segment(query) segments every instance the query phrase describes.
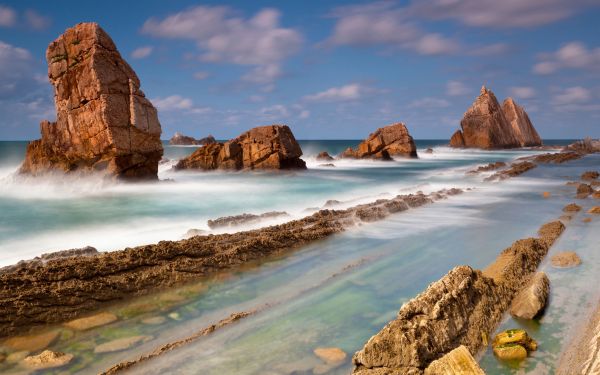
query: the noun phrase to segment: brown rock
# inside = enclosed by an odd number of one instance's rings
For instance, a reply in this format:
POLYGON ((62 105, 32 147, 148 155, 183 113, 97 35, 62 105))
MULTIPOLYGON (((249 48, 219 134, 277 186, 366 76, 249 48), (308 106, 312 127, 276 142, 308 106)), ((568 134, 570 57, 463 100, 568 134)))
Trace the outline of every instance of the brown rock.
POLYGON ((65 326, 72 329, 81 331, 93 328, 111 323, 117 320, 117 316, 111 313, 107 312, 103 312, 98 314, 86 317, 73 320, 69 322, 65 323, 65 326))
POLYGON ((211 134, 206 137, 201 139, 196 139, 192 137, 184 135, 178 132, 176 132, 173 137, 169 141, 169 145, 204 145, 216 143, 215 139, 211 134))
POLYGON ((591 222, 592 220, 592 218, 588 217, 585 218, 584 219, 583 217, 582 222, 587 223, 591 222))
POLYGON ((399 156, 417 158, 416 146, 413 139, 410 135, 404 123, 397 123, 377 129, 374 133, 370 134, 369 137, 358 145, 357 149, 348 148, 340 156, 347 158, 370 158, 388 160, 395 156, 399 156))
POLYGON ((544 272, 537 272, 526 285, 517 295, 513 301, 510 311, 511 315, 518 318, 528 319, 532 319, 540 314, 544 309, 546 305, 548 297, 550 284, 548 278, 544 272))
POLYGON ((174 169, 200 169, 204 170, 225 169, 239 170, 260 169, 305 169, 307 164, 300 158, 302 151, 288 126, 284 125, 270 125, 268 126, 256 127, 225 143, 210 144, 197 150, 189 156, 179 161, 174 169))
POLYGON ((583 173, 581 177, 582 180, 595 180, 599 178, 600 177, 600 173, 596 171, 587 171, 583 173))
POLYGON ((41 354, 34 356, 30 356, 23 359, 23 364, 27 367, 39 370, 43 369, 47 369, 61 367, 71 362, 74 356, 72 354, 68 354, 60 352, 56 352, 48 350, 44 350, 41 354))
POLYGON ((462 148, 466 147, 465 142, 462 131, 461 130, 457 130, 451 137, 450 142, 450 146, 453 147, 458 148, 462 148))
POLYGON ((137 179, 156 179, 158 167, 163 151, 160 139, 161 129, 156 110, 140 90, 140 81, 134 71, 122 58, 108 34, 95 23, 81 23, 69 29, 49 46, 46 53, 50 83, 53 85, 57 122, 43 121, 40 126, 42 138, 28 144, 25 160, 20 169, 21 174, 39 175, 51 171, 69 172, 78 171, 95 171, 120 178, 137 179))
POLYGON ((579 199, 584 199, 588 197, 590 195, 594 193, 594 191, 590 185, 584 184, 582 183, 577 187, 576 196, 579 199))
POLYGON ((588 213, 593 214, 600 214, 600 206, 595 206, 593 207, 587 211, 588 213))
POLYGON ((540 155, 533 157, 533 161, 541 163, 552 163, 559 164, 570 161, 580 159, 584 155, 574 152, 561 152, 557 153, 548 153, 540 155))
POLYGON ((317 348, 313 350, 314 354, 325 362, 329 364, 337 364, 343 362, 347 356, 345 352, 339 348, 333 347, 323 347, 317 348))
POLYGON ((146 342, 152 339, 152 336, 139 335, 141 336, 135 336, 116 339, 96 346, 93 352, 98 354, 105 353, 114 352, 128 349, 141 343, 146 342))
POLYGON ((540 137, 523 108, 514 102, 513 98, 508 98, 503 101, 502 109, 507 121, 511 125, 513 133, 521 147, 542 146, 542 141, 540 137))
POLYGON ((551 193, 549 192, 543 192, 543 197, 545 198, 549 198, 551 195, 551 193))
POLYGON ((581 211, 582 207, 574 203, 573 203, 566 205, 563 209, 564 212, 577 212, 581 211))
POLYGON ((562 252, 558 253, 551 258, 551 263, 554 267, 561 268, 569 268, 577 266, 581 264, 581 260, 579 256, 574 252, 570 251, 565 251, 567 252, 562 252))
POLYGON ((335 159, 329 155, 328 152, 324 151, 322 152, 321 152, 316 156, 316 160, 319 161, 331 161, 335 159))
POLYGON ((12 337, 4 341, 3 345, 13 350, 18 351, 28 351, 33 352, 41 350, 46 348, 54 342, 59 335, 59 331, 55 330, 39 334, 22 336, 12 337))
POLYGON ((480 367, 469 351, 465 346, 461 345, 448 353, 439 359, 432 362, 424 371, 424 375, 485 375, 484 371, 480 367))
POLYGON ((598 191, 595 191, 592 195, 593 198, 596 199, 600 199, 600 190, 596 190, 598 191))

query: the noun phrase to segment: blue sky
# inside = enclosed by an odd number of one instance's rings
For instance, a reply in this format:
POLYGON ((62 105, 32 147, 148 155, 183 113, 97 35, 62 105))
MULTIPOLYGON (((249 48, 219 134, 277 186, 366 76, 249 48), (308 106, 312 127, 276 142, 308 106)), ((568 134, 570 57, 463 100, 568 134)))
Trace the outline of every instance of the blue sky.
POLYGON ((220 139, 230 138, 249 128, 270 123, 289 123, 298 139, 361 139, 377 127, 402 120, 416 139, 447 138, 458 128, 461 116, 475 98, 482 84, 491 88, 500 100, 510 95, 525 107, 543 138, 573 138, 600 135, 600 0, 428 0, 367 2, 325 1, 145 1, 143 6, 127 1, 0 1, 0 139, 17 140, 39 138, 39 120, 55 118, 50 85, 47 80, 45 48, 67 28, 79 22, 97 21, 112 37, 123 56, 139 75, 145 95, 158 107, 165 140, 176 131, 198 137, 211 134, 220 139))

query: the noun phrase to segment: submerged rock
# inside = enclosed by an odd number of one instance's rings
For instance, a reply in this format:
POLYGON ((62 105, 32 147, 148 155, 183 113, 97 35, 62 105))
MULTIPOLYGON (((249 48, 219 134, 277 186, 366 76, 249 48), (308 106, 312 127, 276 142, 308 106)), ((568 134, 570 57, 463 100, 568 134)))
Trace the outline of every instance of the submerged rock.
POLYGON ((300 158, 302 151, 289 127, 285 125, 270 125, 268 126, 256 127, 225 143, 216 143, 207 145, 197 150, 189 156, 179 161, 175 166, 175 170, 188 169, 214 170, 219 169, 229 170, 270 169, 306 169, 306 163, 300 158))
POLYGON ((2 345, 16 351, 25 351, 33 352, 41 350, 46 348, 50 345, 56 340, 59 335, 59 330, 54 330, 38 334, 33 334, 29 335, 12 337, 4 341, 2 345))
POLYGON ((519 143, 520 147, 542 146, 542 141, 524 109, 516 103, 511 97, 505 99, 502 106, 502 110, 509 124, 511 125, 513 134, 519 143))
POLYGON ((368 138, 361 142, 356 149, 349 148, 342 153, 340 157, 347 158, 356 158, 360 159, 367 158, 389 160, 394 156, 399 156, 417 158, 417 153, 415 144, 404 123, 397 123, 377 129, 374 133, 370 134, 368 138))
POLYGON ((581 211, 582 207, 574 203, 573 203, 566 205, 563 209, 564 212, 577 212, 581 211))
POLYGON ((204 145, 216 143, 215 139, 212 135, 208 135, 206 138, 196 139, 192 137, 184 135, 178 132, 176 132, 173 137, 169 141, 169 145, 204 145))
POLYGON ((93 171, 120 178, 133 179, 157 179, 158 163, 164 153, 160 137, 161 129, 156 110, 140 89, 140 81, 134 71, 121 56, 108 34, 97 23, 80 23, 70 29, 49 45, 46 54, 49 78, 54 88, 54 94, 57 122, 42 121, 41 126, 41 139, 28 143, 25 159, 20 169, 21 174, 38 175, 51 171, 69 172, 78 171, 93 171))
POLYGON ((67 327, 72 329, 81 331, 86 330, 93 328, 111 323, 117 320, 118 318, 116 315, 109 312, 102 312, 94 315, 73 320, 64 324, 67 327))
POLYGON ((595 180, 599 178, 600 177, 600 173, 596 171, 586 171, 581 175, 581 179, 584 180, 595 180))
POLYGON ((153 336, 141 335, 140 336, 136 336, 116 339, 96 346, 93 352, 99 354, 125 350, 137 345, 151 340, 153 336))
POLYGON ((594 193, 594 191, 590 185, 584 184, 583 183, 578 185, 576 193, 576 197, 579 199, 584 199, 588 197, 590 195, 594 193))
POLYGON ((214 229, 222 227, 233 227, 246 224, 253 224, 266 219, 271 219, 289 216, 288 212, 271 211, 258 215, 245 213, 245 214, 223 217, 212 220, 208 220, 207 224, 209 228, 214 229))
POLYGON ((510 311, 511 315, 518 318, 528 319, 532 319, 540 314, 545 308, 548 298, 550 283, 548 278, 544 272, 537 272, 525 286, 516 296, 513 301, 510 311))
POLYGON ((536 156, 531 159, 534 161, 540 163, 552 163, 559 164, 570 161, 580 159, 584 155, 574 152, 561 152, 557 153, 548 153, 536 156))
POLYGON ((329 152, 324 151, 322 152, 321 152, 316 156, 316 160, 319 161, 331 161, 335 159, 328 153, 329 152))
POLYGON ((566 252, 561 252, 554 255, 551 259, 551 263, 554 267, 561 268, 569 268, 577 266, 581 264, 581 260, 579 256, 575 252, 569 251, 564 251, 566 252))
POLYGON ((461 345, 460 346, 446 354, 439 359, 432 362, 424 371, 424 375, 485 375, 484 371, 480 367, 469 351, 465 346, 461 345))
POLYGON ((71 362, 74 356, 72 354, 68 354, 60 352, 56 352, 48 350, 46 350, 38 355, 34 356, 30 356, 23 359, 23 364, 27 367, 37 369, 37 370, 54 368, 61 367, 71 362))
POLYGON ((434 152, 435 151, 431 148, 427 148, 425 151, 426 154, 433 154, 434 152))

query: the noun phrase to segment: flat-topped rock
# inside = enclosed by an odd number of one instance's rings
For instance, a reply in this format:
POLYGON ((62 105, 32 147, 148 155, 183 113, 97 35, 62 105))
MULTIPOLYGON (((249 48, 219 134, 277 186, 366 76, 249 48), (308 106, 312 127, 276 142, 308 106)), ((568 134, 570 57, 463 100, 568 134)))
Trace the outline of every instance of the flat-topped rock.
POLYGON ((542 140, 534 127, 528 115, 522 107, 516 103, 511 97, 505 99, 502 105, 502 110, 508 122, 511 126, 513 134, 519 143, 520 147, 542 146, 542 140))
POLYGON ((401 123, 397 123, 377 129, 374 133, 370 134, 368 138, 361 142, 356 149, 349 148, 342 153, 340 157, 347 158, 357 158, 359 159, 368 158, 388 160, 395 156, 417 158, 416 146, 412 137, 409 133, 405 124, 401 123))
POLYGON ((65 323, 65 326, 72 329, 81 331, 86 330, 93 328, 111 323, 117 320, 118 318, 116 315, 108 312, 102 312, 94 315, 73 320, 69 322, 65 323))
POLYGON ((301 159, 302 151, 289 127, 285 125, 270 125, 254 128, 225 143, 219 143, 209 144, 197 150, 189 156, 179 161, 175 166, 176 170, 187 169, 214 170, 216 169, 233 170, 268 169, 306 169, 306 163, 301 159))
POLYGON ((159 161, 164 153, 160 139, 161 127, 156 110, 140 89, 140 80, 130 66, 121 56, 108 34, 97 23, 81 23, 69 29, 49 46, 46 52, 49 79, 54 89, 54 98, 57 115, 57 122, 41 121, 41 139, 30 142, 27 148, 25 159, 20 169, 20 174, 39 175, 49 172, 95 172, 124 179, 156 179, 159 161))

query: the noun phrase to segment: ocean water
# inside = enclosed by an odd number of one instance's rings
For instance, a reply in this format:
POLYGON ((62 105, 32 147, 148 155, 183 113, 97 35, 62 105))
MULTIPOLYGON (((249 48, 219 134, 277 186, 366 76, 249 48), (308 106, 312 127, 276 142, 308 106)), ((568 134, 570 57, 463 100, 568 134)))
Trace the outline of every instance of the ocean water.
MULTIPOLYGON (((483 268, 516 239, 534 235, 541 224, 559 217, 563 206, 573 201, 574 189, 564 184, 600 164, 598 154, 562 166, 541 166, 521 177, 494 183, 481 182, 485 175, 469 176, 464 173, 480 164, 502 160, 507 161, 541 151, 528 150, 508 151, 451 150, 441 141, 418 141, 420 159, 388 162, 364 161, 334 161, 335 167, 323 167, 313 157, 322 150, 335 154, 359 141, 302 141, 308 171, 276 173, 171 172, 173 160, 193 151, 191 147, 166 147, 165 157, 172 160, 160 166, 160 183, 127 185, 96 180, 48 179, 41 181, 16 178, 13 174, 23 154, 24 144, 0 143, 0 263, 7 264, 48 251, 91 245, 103 251, 166 239, 179 239, 189 228, 208 229, 205 220, 225 215, 285 210, 292 217, 304 216, 309 208, 321 207, 329 198, 341 201, 341 207, 420 190, 427 192, 450 187, 474 188, 462 195, 392 216, 384 221, 363 225, 296 251, 204 279, 195 284, 106 307, 120 317, 118 322, 85 332, 74 332, 58 326, 61 336, 50 348, 74 354, 75 360, 65 369, 70 373, 97 373, 120 361, 132 359, 167 342, 181 339, 236 312, 263 309, 258 313, 199 340, 132 369, 131 373, 231 374, 349 373, 352 354, 394 317, 402 304, 455 266, 465 264, 483 268), (123 351, 95 355, 95 346, 119 338, 144 335, 147 341, 123 351), (338 347, 348 354, 340 366, 328 366, 312 353, 316 347, 338 347), (435 149, 433 155, 422 152, 428 147, 435 149), (542 192, 550 192, 550 198, 543 198, 542 192)), ((488 373, 521 373, 528 369, 551 369, 574 324, 568 317, 584 312, 580 299, 591 300, 589 285, 595 271, 591 261, 577 276, 550 272, 556 311, 550 305, 548 319, 532 334, 541 344, 540 352, 515 369, 483 353, 482 364, 488 373), (568 294, 568 284, 580 279, 576 293, 568 294)), ((576 219, 564 234, 559 246, 587 248, 591 256, 599 219, 585 225, 576 219)), ((19 372, 18 366, 1 365, 0 371, 19 372)))

